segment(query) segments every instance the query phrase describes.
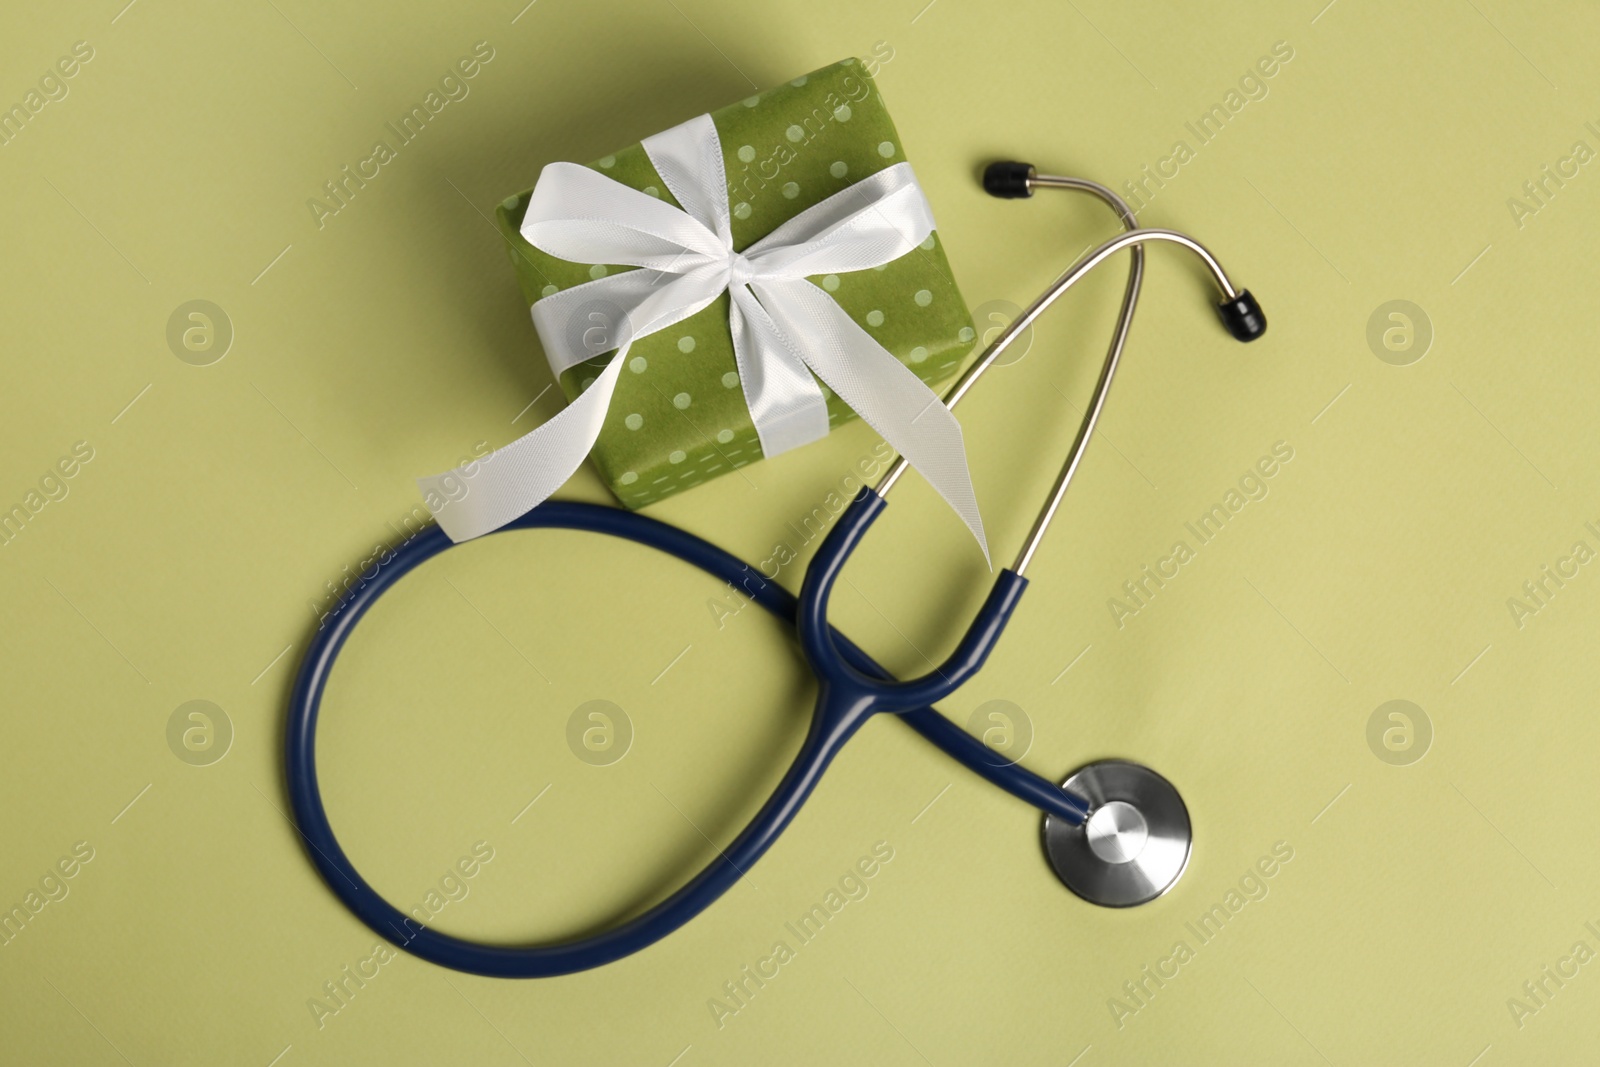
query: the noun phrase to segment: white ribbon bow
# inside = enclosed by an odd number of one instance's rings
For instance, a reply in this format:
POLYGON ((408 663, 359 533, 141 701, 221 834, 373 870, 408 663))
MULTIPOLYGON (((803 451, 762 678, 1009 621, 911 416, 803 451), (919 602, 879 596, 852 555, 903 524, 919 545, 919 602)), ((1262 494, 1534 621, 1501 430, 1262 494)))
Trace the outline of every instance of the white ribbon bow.
POLYGON ((532 317, 554 375, 615 347, 615 354, 589 387, 559 414, 517 441, 464 467, 417 481, 439 524, 454 543, 481 536, 516 518, 554 493, 579 466, 596 442, 632 340, 672 326, 730 292, 729 322, 741 384, 765 456, 770 457, 827 435, 830 426, 819 378, 929 480, 987 550, 957 421, 926 385, 875 340, 806 276, 867 269, 909 254, 933 231, 933 214, 907 162, 882 170, 807 209, 740 253, 733 250, 722 148, 709 114, 643 140, 643 148, 682 210, 582 166, 559 162, 543 168, 520 228, 524 239, 552 256, 576 262, 626 264, 644 268, 611 275, 548 296, 532 305, 532 317))

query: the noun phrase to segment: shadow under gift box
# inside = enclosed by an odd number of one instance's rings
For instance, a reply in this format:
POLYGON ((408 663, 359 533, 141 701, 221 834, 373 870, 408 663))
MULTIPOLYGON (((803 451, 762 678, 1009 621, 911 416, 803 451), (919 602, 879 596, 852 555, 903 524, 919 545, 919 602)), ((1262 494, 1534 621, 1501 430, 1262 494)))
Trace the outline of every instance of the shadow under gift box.
MULTIPOLYGON (((730 298, 724 293, 710 305, 671 327, 634 341, 591 459, 622 504, 633 510, 764 457, 740 384, 728 321, 730 298)), ((743 250, 794 216, 878 171, 906 161, 906 154, 876 86, 860 61, 850 58, 711 113, 723 150, 735 252, 743 250)), ((908 254, 878 268, 811 278, 885 349, 929 385, 950 377, 975 345, 975 330, 936 233, 908 254)), ((525 241, 519 231, 530 193, 508 198, 496 212, 523 293, 528 303, 632 266, 570 262, 546 254, 525 241)), ((679 207, 639 142, 588 165, 603 175, 679 207)), ((594 357, 561 373, 558 382, 570 401, 590 385, 611 358, 605 314, 572 324, 594 357)), ((855 414, 823 384, 831 428, 855 414)))

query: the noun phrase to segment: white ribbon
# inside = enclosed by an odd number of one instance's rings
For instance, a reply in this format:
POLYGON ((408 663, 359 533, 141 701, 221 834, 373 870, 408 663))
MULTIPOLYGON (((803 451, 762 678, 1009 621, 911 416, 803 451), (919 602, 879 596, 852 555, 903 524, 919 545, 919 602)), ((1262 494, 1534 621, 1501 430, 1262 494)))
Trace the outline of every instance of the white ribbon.
POLYGON ((818 377, 918 470, 962 518, 988 555, 959 425, 934 393, 806 277, 874 268, 913 251, 935 228, 930 207, 906 162, 878 172, 802 212, 742 252, 734 252, 720 139, 708 114, 643 140, 644 150, 683 210, 579 165, 557 162, 543 168, 520 229, 525 240, 551 255, 574 262, 626 264, 643 268, 607 276, 545 297, 532 306, 533 319, 554 375, 614 348, 611 360, 588 388, 559 414, 525 436, 470 465, 417 481, 442 530, 456 543, 493 531, 549 497, 573 474, 597 440, 632 341, 676 324, 730 292, 729 321, 739 376, 764 455, 772 456, 825 436, 830 428, 818 377))

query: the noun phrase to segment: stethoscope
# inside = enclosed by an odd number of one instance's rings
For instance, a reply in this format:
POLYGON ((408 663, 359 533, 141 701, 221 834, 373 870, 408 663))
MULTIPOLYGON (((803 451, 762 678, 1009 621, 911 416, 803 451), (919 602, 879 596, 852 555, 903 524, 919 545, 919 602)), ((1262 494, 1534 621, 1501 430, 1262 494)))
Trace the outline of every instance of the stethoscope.
POLYGON ((1089 180, 1037 174, 1027 163, 995 163, 984 172, 983 187, 995 197, 1028 197, 1039 187, 1089 191, 1116 210, 1127 231, 1084 255, 998 336, 946 395, 951 408, 1042 312, 1097 265, 1124 248, 1131 248, 1131 266, 1114 335, 1087 411, 1054 488, 1011 568, 1003 570, 956 650, 937 669, 911 681, 898 681, 826 621, 831 591, 852 552, 887 506, 886 496, 908 467, 901 457, 875 487, 864 487, 838 519, 807 568, 798 599, 731 554, 690 533, 637 513, 585 503, 547 501, 497 531, 550 528, 601 533, 660 550, 731 584, 778 618, 792 622, 819 689, 809 732, 789 769, 755 817, 710 865, 666 899, 634 918, 596 935, 556 944, 518 947, 481 944, 434 931, 387 902, 356 871, 332 832, 320 795, 315 766, 315 733, 320 701, 340 649, 377 598, 419 565, 453 546, 437 526, 409 540, 374 578, 347 594, 328 624, 315 635, 303 659, 290 697, 285 754, 288 793, 310 857, 332 891, 371 930, 416 956, 453 969, 498 977, 547 977, 598 967, 640 951, 688 922, 732 887, 765 854, 796 815, 836 754, 866 721, 880 712, 896 715, 940 749, 985 779, 1042 811, 1045 854, 1059 877, 1075 894, 1095 904, 1126 908, 1157 898, 1178 881, 1190 857, 1192 833, 1188 811, 1176 788, 1152 770, 1124 760, 1098 760, 1071 774, 1060 786, 998 755, 933 708, 980 670, 1029 585, 1024 575, 1062 500, 1100 415, 1127 337, 1143 278, 1143 244, 1160 240, 1186 247, 1202 261, 1224 296, 1218 310, 1229 333, 1242 342, 1262 336, 1267 324, 1251 293, 1235 288, 1215 258, 1196 240, 1175 231, 1138 228, 1134 213, 1112 190, 1089 180))

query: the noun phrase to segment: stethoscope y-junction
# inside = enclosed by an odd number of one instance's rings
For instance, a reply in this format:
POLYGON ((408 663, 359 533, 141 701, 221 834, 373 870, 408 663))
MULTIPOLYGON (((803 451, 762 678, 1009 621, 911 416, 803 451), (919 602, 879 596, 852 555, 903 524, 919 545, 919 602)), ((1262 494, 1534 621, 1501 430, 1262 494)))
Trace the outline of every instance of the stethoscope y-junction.
POLYGON ((1095 267, 1122 249, 1131 249, 1131 264, 1116 327, 1090 403, 1056 482, 1011 568, 1003 570, 955 651, 936 669, 917 679, 898 681, 828 623, 829 596, 849 557, 887 506, 886 496, 909 466, 899 458, 875 488, 864 488, 841 515, 809 564, 797 598, 744 562, 695 535, 639 514, 610 507, 552 500, 539 505, 498 531, 551 528, 601 533, 658 549, 744 591, 756 604, 795 626, 803 653, 819 685, 808 734, 783 779, 752 821, 696 877, 647 911, 602 933, 558 944, 502 947, 469 941, 430 929, 384 900, 356 871, 333 833, 322 802, 314 761, 319 705, 338 653, 360 620, 382 594, 420 564, 453 546, 436 526, 405 543, 376 577, 353 590, 311 642, 294 683, 288 717, 285 758, 288 792, 309 856, 332 891, 369 928, 420 958, 463 971, 502 977, 548 977, 596 967, 640 951, 683 925, 721 896, 755 864, 791 822, 843 745, 876 713, 893 714, 970 770, 1043 812, 1045 854, 1061 880, 1080 897, 1099 905, 1127 907, 1155 899, 1177 882, 1188 861, 1192 837, 1188 809, 1167 779, 1135 763, 1110 759, 1083 766, 1060 785, 1007 761, 933 709, 981 669, 1029 584, 1024 577, 1076 471, 1102 410, 1127 337, 1142 285, 1145 245, 1156 241, 1181 245, 1199 258, 1223 294, 1218 309, 1228 333, 1245 342, 1263 335, 1266 321, 1250 292, 1235 288, 1215 258, 1193 238, 1167 229, 1140 229, 1131 210, 1113 191, 1085 179, 1039 175, 1026 163, 996 163, 984 174, 984 188, 1004 198, 1029 197, 1036 188, 1066 188, 1092 193, 1116 210, 1127 231, 1088 252, 999 334, 949 391, 944 402, 952 408, 1043 311, 1095 267))

